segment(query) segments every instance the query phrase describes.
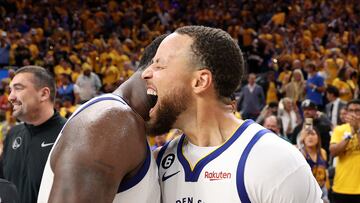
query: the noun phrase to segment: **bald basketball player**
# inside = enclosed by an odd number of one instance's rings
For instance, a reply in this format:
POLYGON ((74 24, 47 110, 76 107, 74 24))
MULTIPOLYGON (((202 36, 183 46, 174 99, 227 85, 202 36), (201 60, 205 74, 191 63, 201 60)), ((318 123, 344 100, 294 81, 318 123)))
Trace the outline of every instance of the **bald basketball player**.
POLYGON ((145 122, 148 118, 149 111, 152 106, 151 98, 146 94, 145 84, 141 77, 142 70, 148 66, 164 36, 160 36, 151 43, 145 50, 139 65, 139 69, 136 73, 111 94, 102 95, 91 100, 80 107, 69 119, 60 134, 49 156, 43 176, 38 198, 38 202, 66 203, 113 202, 142 202, 155 203, 160 202, 160 190, 156 165, 146 140, 145 129, 145 122))

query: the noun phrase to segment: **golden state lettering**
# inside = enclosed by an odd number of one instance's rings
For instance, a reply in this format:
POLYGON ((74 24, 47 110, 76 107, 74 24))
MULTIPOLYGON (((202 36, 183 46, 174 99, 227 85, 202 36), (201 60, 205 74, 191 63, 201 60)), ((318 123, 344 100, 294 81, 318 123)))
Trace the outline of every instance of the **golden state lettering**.
POLYGON ((194 200, 194 198, 192 197, 186 197, 176 200, 176 203, 205 203, 204 201, 200 200, 194 200))
POLYGON ((206 171, 205 174, 205 179, 209 179, 211 181, 226 179, 231 179, 231 173, 225 172, 220 171, 222 172, 210 172, 206 171))

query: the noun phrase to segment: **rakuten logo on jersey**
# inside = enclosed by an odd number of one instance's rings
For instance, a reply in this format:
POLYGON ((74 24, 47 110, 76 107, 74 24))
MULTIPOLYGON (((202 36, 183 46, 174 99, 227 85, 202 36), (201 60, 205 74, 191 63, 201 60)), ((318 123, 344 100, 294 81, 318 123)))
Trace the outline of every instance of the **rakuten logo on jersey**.
POLYGON ((231 173, 225 172, 217 172, 213 171, 211 172, 205 171, 205 179, 210 179, 208 180, 213 181, 227 179, 231 179, 231 173))

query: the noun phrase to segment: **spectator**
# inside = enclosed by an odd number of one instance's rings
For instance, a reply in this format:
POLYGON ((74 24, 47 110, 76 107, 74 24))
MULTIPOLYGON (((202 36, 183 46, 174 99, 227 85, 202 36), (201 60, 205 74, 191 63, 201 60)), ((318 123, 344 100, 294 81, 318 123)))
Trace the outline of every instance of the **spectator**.
POLYGON ((297 107, 295 103, 290 98, 286 97, 279 103, 281 104, 282 102, 283 108, 279 108, 278 115, 282 123, 283 130, 283 134, 288 137, 289 136, 293 133, 293 131, 297 125, 299 125, 302 121, 302 120, 297 107))
POLYGON ((117 86, 117 82, 120 78, 120 73, 117 67, 112 64, 112 59, 111 57, 107 57, 105 65, 101 68, 102 79, 103 83, 103 88, 102 88, 105 93, 113 92, 116 88, 117 86))
POLYGON ((346 110, 346 105, 344 108, 340 109, 340 117, 339 115, 340 119, 340 124, 342 124, 346 123, 346 115, 347 111, 346 110))
POLYGON ((326 89, 326 97, 329 102, 326 106, 325 111, 326 109, 326 114, 334 127, 341 124, 340 113, 341 109, 343 109, 346 105, 346 103, 339 98, 339 91, 335 86, 329 85, 326 89))
POLYGON ((272 102, 270 103, 263 108, 260 114, 256 120, 257 123, 262 124, 263 124, 265 118, 266 118, 272 115, 277 116, 278 114, 278 103, 276 102, 272 102))
POLYGON ((292 74, 292 75, 291 79, 289 83, 283 83, 283 85, 280 91, 283 93, 284 93, 285 97, 291 98, 296 104, 297 106, 301 106, 297 104, 301 103, 304 100, 305 96, 305 88, 306 82, 300 69, 295 69, 292 74))
POLYGON ((265 106, 265 98, 263 90, 263 88, 255 83, 256 79, 256 75, 252 73, 248 75, 248 84, 242 88, 240 97, 239 102, 241 109, 242 118, 245 119, 251 119, 256 120, 260 113, 262 108, 265 106))
POLYGON ((72 98, 71 98, 67 96, 65 96, 62 101, 61 104, 62 102, 62 107, 60 107, 59 112, 61 116, 65 118, 69 118, 72 114, 76 110, 77 106, 73 105, 72 98))
POLYGON ((64 58, 61 58, 59 64, 54 67, 54 73, 57 80, 60 80, 62 74, 64 74, 71 75, 72 71, 71 65, 70 64, 68 60, 64 58))
POLYGON ((327 155, 325 150, 321 146, 321 138, 315 129, 305 127, 300 133, 301 146, 300 150, 306 159, 311 168, 313 174, 322 190, 323 194, 322 195, 322 199, 325 203, 329 203, 328 195, 328 190, 327 186, 329 182, 327 171, 327 155))
POLYGON ((333 203, 339 203, 360 202, 360 189, 359 185, 360 181, 360 154, 359 152, 360 146, 359 142, 360 138, 360 100, 353 100, 347 103, 347 109, 346 124, 338 126, 334 129, 333 134, 331 138, 330 150, 332 157, 338 157, 338 159, 335 170, 335 174, 333 186, 333 203))
POLYGON ((8 78, 4 78, 6 79, 2 79, 1 82, 4 91, 0 97, 0 114, 7 115, 8 111, 9 112, 11 108, 10 102, 9 104, 8 98, 10 91, 9 85, 10 79, 8 78))
POLYGON ((74 91, 76 100, 75 103, 78 104, 82 104, 94 97, 98 94, 101 87, 101 82, 98 76, 98 75, 93 72, 91 67, 88 63, 84 63, 82 66, 83 72, 77 79, 76 83, 74 87, 74 91))
POLYGON ((271 115, 265 118, 263 126, 266 128, 270 130, 283 139, 289 142, 289 143, 291 142, 286 135, 285 135, 281 133, 282 129, 281 124, 281 120, 274 115, 271 115))
MULTIPOLYGON (((321 145, 326 151, 328 156, 329 154, 329 143, 330 139, 331 123, 328 119, 323 113, 319 112, 315 103, 307 99, 302 102, 302 107, 301 105, 304 115, 304 120, 308 118, 313 120, 313 127, 318 130, 319 134, 321 138, 321 145)), ((297 126, 296 126, 291 136, 291 142, 294 144, 300 145, 300 133, 301 131, 304 127, 304 121, 297 126)))
POLYGON ((324 67, 326 71, 327 75, 327 79, 326 80, 327 84, 333 84, 334 79, 336 78, 337 74, 344 66, 344 60, 339 56, 340 50, 336 48, 332 48, 329 52, 325 57, 324 67))
POLYGON ((326 91, 325 90, 325 87, 324 80, 319 74, 316 70, 316 65, 313 63, 309 63, 306 67, 305 69, 308 74, 308 78, 306 84, 306 98, 308 99, 314 103, 320 108, 318 109, 323 109, 323 103, 322 92, 326 91))
POLYGON ((348 72, 350 72, 349 75, 349 79, 347 80, 347 84, 349 85, 354 96, 354 98, 358 98, 359 96, 359 75, 357 71, 352 70, 349 68, 348 67, 348 72))
POLYGON ((74 91, 74 85, 71 81, 70 75, 63 73, 60 78, 61 79, 61 83, 59 87, 57 89, 57 97, 61 99, 61 100, 65 99, 65 97, 69 99, 72 104, 73 104, 75 100, 74 91))
POLYGON ((5 31, 1 31, 0 29, 0 68, 4 68, 4 66, 8 66, 10 61, 10 42, 5 31))
POLYGON ((29 48, 27 47, 25 39, 20 39, 17 47, 14 54, 15 54, 16 66, 20 67, 23 66, 24 59, 31 59, 31 54, 29 48))
POLYGON ((259 84, 263 89, 266 97, 266 104, 268 104, 272 102, 278 102, 279 100, 278 96, 279 94, 278 90, 280 86, 280 82, 279 84, 275 79, 275 72, 271 70, 266 73, 266 78, 261 80, 259 84))
POLYGON ((333 80, 332 85, 336 87, 339 91, 339 95, 340 99, 346 102, 347 102, 353 99, 353 91, 351 87, 347 82, 348 78, 349 79, 346 73, 347 69, 348 68, 343 68, 339 70, 337 77, 333 80))
POLYGON ((18 70, 10 84, 11 91, 9 96, 9 100, 13 107, 13 116, 24 122, 12 128, 6 137, 4 145, 3 164, 4 178, 14 183, 19 191, 20 198, 20 202, 27 203, 36 202, 43 171, 49 152, 66 120, 61 117, 58 113, 54 111, 55 89, 54 79, 45 69, 35 66, 25 66, 18 70))

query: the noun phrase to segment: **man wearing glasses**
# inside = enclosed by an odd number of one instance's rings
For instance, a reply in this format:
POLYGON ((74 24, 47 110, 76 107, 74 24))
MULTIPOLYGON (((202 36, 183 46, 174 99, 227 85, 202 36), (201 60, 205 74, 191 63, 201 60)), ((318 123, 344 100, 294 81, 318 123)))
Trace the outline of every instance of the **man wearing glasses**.
POLYGON ((330 141, 330 152, 333 157, 338 157, 338 160, 335 171, 335 175, 333 189, 334 192, 333 197, 333 202, 336 203, 360 203, 360 142, 360 100, 356 99, 351 101, 347 104, 347 108, 346 123, 342 125, 336 127, 330 141))

